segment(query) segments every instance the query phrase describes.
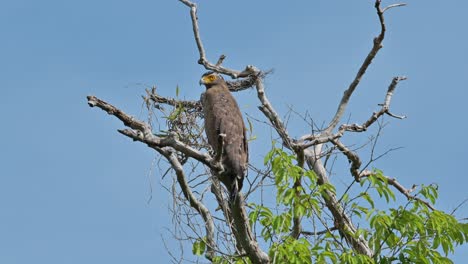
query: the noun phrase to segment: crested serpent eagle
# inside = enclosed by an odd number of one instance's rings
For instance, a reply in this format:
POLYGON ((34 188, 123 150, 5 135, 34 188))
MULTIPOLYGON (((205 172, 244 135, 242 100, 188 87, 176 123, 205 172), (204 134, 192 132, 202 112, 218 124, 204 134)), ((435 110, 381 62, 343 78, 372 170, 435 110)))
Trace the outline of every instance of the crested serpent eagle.
POLYGON ((230 92, 226 83, 220 75, 213 72, 207 72, 201 77, 200 84, 205 84, 206 90, 201 99, 203 107, 205 128, 205 132, 210 145, 216 153, 219 147, 219 138, 221 134, 224 134, 222 154, 222 164, 224 168, 224 172, 220 175, 220 179, 230 192, 230 199, 233 200, 241 189, 243 184, 244 177, 246 176, 248 163, 248 148, 246 136, 246 131, 242 115, 236 101, 230 92))

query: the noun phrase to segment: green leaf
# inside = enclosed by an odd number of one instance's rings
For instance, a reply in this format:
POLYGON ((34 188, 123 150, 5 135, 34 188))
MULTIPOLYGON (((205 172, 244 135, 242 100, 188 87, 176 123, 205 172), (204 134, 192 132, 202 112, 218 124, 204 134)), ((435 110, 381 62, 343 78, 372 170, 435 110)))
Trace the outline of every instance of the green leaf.
POLYGON ((295 205, 295 209, 294 213, 295 217, 301 217, 305 215, 306 208, 301 204, 297 204, 295 205))
POLYGON ((259 210, 256 209, 256 210, 251 211, 249 214, 249 223, 252 228, 255 224, 258 218, 259 214, 259 210))
POLYGON ((176 87, 176 97, 180 96, 179 95, 179 89, 180 91, 178 84, 176 87))
POLYGON ((274 140, 272 143, 273 147, 272 150, 271 150, 265 155, 264 160, 264 165, 266 165, 271 162, 272 157, 274 153, 274 140))
POLYGON ((374 202, 370 196, 367 192, 363 192, 360 194, 362 198, 366 200, 371 206, 371 208, 375 208, 374 202))
POLYGON ((247 118, 247 119, 249 126, 249 130, 251 134, 253 131, 253 126, 251 121, 250 118, 247 118))
POLYGON ((178 118, 180 114, 184 111, 184 107, 182 106, 177 106, 175 110, 169 115, 168 119, 172 121, 178 118))
POLYGON ((295 195, 295 189, 293 188, 291 188, 287 190, 284 195, 283 200, 284 204, 287 205, 291 204, 292 201, 295 195))
POLYGON ((198 256, 202 255, 205 251, 206 249, 206 245, 204 241, 200 239, 193 244, 192 251, 194 255, 198 255, 198 256))
POLYGON ((343 203, 347 203, 349 200, 349 195, 350 194, 346 193, 342 196, 341 200, 343 203))

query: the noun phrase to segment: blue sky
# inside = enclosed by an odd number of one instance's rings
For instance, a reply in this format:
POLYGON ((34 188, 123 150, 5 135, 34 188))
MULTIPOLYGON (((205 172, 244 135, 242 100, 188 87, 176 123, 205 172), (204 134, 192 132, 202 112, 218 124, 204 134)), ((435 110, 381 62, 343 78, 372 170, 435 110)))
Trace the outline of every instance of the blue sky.
MULTIPOLYGON (((162 95, 174 96, 177 84, 181 89, 181 97, 197 100, 202 90, 197 81, 204 70, 196 63, 198 55, 192 35, 188 9, 176 0, 158 1, 52 1, 15 0, 2 2, 0 13, 0 77, 2 125, 0 140, 0 220, 0 262, 14 264, 35 263, 164 263, 170 260, 161 238, 167 238, 169 247, 174 247, 166 228, 170 228, 169 195, 161 186, 160 175, 153 162, 157 156, 151 150, 120 135, 115 131, 123 125, 103 112, 87 107, 86 95, 93 94, 114 104, 132 115, 142 118, 141 97, 145 88, 156 85, 162 95)), ((387 15, 388 34, 383 48, 352 98, 347 114, 352 122, 362 122, 378 107, 393 76, 405 74, 409 78, 398 87, 392 103, 392 112, 408 115, 406 120, 389 120, 377 150, 382 152, 392 147, 404 147, 378 161, 374 165, 409 187, 414 183, 438 183, 440 192, 437 208, 450 211, 468 197, 465 165, 468 161, 468 140, 464 133, 468 128, 464 111, 468 94, 468 40, 465 15, 468 5, 465 1, 428 1, 408 1, 409 6, 389 11, 387 15)), ((210 61, 215 61, 220 54, 226 54, 225 66, 240 69, 249 64, 276 71, 266 81, 268 95, 283 116, 291 106, 300 113, 308 111, 319 124, 330 119, 344 90, 348 85, 371 46, 372 39, 379 29, 372 1, 241 1, 200 1, 199 10, 201 31, 210 61)), ((254 91, 246 91, 236 95, 243 112, 259 117, 254 91)), ((258 163, 267 148, 262 140, 270 140, 270 134, 259 125, 256 134, 260 139, 251 145, 251 158, 258 163)), ((298 136, 308 132, 308 127, 297 119, 290 122, 291 134, 298 136)), ((456 264, 468 259, 468 248, 464 246, 453 256, 456 264)), ((468 217, 468 208, 465 204, 456 214, 460 217, 468 217)), ((360 140, 350 136, 350 143, 363 142, 370 135, 360 135, 360 140)))

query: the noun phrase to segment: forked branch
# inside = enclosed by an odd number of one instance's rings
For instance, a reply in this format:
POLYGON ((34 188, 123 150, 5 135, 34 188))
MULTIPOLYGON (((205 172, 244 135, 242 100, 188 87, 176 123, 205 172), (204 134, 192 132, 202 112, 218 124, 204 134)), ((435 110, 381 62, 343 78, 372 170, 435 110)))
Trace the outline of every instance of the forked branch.
POLYGON ((201 39, 200 34, 198 22, 197 9, 197 5, 191 1, 185 0, 178 0, 190 8, 190 14, 192 22, 192 27, 195 39, 199 53, 199 58, 198 63, 202 65, 207 69, 230 76, 235 79, 237 78, 246 77, 252 74, 247 68, 243 71, 238 71, 220 66, 224 58, 222 59, 220 63, 213 64, 207 59, 206 54, 203 43, 201 39))
POLYGON ((156 92, 156 88, 152 88, 151 90, 146 89, 146 97, 144 97, 145 100, 149 100, 156 104, 156 105, 163 104, 169 105, 175 107, 182 106, 189 109, 194 109, 201 112, 202 106, 200 101, 188 101, 182 100, 166 97, 164 97, 160 95, 156 92))
POLYGON ((395 115, 390 112, 390 106, 391 100, 398 83, 403 80, 408 79, 403 76, 401 77, 394 77, 387 91, 383 104, 379 104, 383 107, 377 112, 374 112, 370 118, 365 122, 361 125, 355 124, 350 125, 346 124, 341 125, 339 130, 342 131, 361 132, 365 131, 382 116, 385 114, 395 118, 402 119, 406 118, 406 116, 399 116, 395 115))
MULTIPOLYGON (((215 250, 216 246, 214 238, 214 222, 210 212, 204 204, 196 198, 188 184, 183 167, 175 152, 177 150, 207 165, 212 164, 212 157, 188 146, 176 139, 176 135, 170 134, 165 137, 160 137, 153 135, 150 126, 146 123, 135 118, 129 115, 112 105, 94 96, 87 96, 88 104, 92 107, 97 107, 116 117, 122 121, 124 125, 132 129, 124 129, 118 130, 121 134, 125 135, 137 141, 145 143, 150 147, 154 149, 168 160, 176 174, 179 185, 184 195, 191 207, 199 213, 204 220, 206 233, 206 246, 207 244, 206 258, 212 260, 215 256, 215 250)), ((211 167, 214 170, 219 169, 215 166, 211 167)))
POLYGON ((340 121, 345 111, 348 104, 349 100, 356 88, 359 84, 366 71, 376 56, 379 50, 383 47, 382 43, 385 37, 386 29, 385 20, 383 15, 386 10, 392 7, 401 6, 404 4, 393 5, 395 6, 390 6, 385 9, 381 9, 381 0, 376 0, 375 4, 375 8, 379 19, 381 28, 380 32, 378 36, 374 38, 373 45, 371 49, 358 71, 354 79, 351 83, 348 88, 344 93, 334 117, 328 126, 325 130, 327 134, 331 133, 340 121))
POLYGON ((158 152, 162 154, 170 163, 176 174, 178 183, 181 188, 185 198, 186 198, 192 208, 194 208, 202 217, 205 223, 206 236, 206 240, 207 250, 205 255, 207 259, 212 260, 215 256, 215 252, 216 244, 214 238, 215 229, 214 224, 213 218, 207 207, 199 200, 196 198, 188 184, 183 167, 178 158, 175 152, 169 149, 160 149, 158 152))
POLYGON ((206 153, 201 152, 183 143, 177 139, 177 136, 171 133, 167 136, 161 137, 154 135, 149 125, 148 124, 129 115, 112 105, 94 96, 87 96, 88 104, 92 107, 97 107, 116 117, 123 122, 125 126, 129 127, 130 129, 119 130, 119 132, 135 140, 146 144, 152 148, 158 147, 156 148, 170 147, 187 155, 199 161, 208 166, 214 170, 220 169, 212 166, 212 157, 206 153))

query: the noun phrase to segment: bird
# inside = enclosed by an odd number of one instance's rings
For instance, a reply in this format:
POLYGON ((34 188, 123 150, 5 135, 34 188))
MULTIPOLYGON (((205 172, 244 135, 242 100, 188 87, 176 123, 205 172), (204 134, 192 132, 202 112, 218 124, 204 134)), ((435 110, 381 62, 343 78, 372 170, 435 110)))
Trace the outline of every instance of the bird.
POLYGON ((234 202, 243 185, 243 181, 247 174, 248 162, 248 145, 246 135, 246 130, 241 112, 235 99, 229 90, 227 84, 222 76, 210 70, 201 76, 200 85, 205 85, 206 89, 201 99, 204 116, 204 124, 206 136, 209 144, 216 153, 218 151, 221 135, 223 142, 223 146, 221 156, 221 160, 224 170, 220 176, 220 180, 226 187, 230 193, 230 200, 234 202))

